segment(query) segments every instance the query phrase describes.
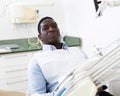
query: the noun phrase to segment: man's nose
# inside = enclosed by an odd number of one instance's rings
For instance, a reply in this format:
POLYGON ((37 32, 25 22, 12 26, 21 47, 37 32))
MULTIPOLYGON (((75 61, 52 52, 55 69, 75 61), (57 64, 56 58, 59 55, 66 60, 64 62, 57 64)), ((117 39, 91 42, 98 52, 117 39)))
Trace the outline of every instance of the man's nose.
POLYGON ((49 29, 50 33, 51 32, 55 29, 54 28, 50 26, 49 29))

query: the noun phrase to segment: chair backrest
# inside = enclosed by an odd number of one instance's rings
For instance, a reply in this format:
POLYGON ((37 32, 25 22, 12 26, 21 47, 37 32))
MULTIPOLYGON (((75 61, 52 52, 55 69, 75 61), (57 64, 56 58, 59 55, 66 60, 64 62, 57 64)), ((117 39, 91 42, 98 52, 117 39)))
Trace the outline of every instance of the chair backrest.
POLYGON ((80 37, 67 36, 65 36, 64 35, 63 40, 67 46, 71 47, 76 46, 77 46, 81 47, 82 45, 82 41, 80 37))

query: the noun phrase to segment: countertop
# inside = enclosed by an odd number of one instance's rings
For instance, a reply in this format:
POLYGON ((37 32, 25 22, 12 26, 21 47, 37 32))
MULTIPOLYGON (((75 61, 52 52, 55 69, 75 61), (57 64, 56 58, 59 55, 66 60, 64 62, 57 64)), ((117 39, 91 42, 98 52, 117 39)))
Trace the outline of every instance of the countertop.
MULTIPOLYGON (((2 48, 0 48, 2 51, 3 49, 3 53, 1 50, 0 54, 4 54, 8 53, 6 54, 11 53, 21 52, 34 51, 42 49, 42 47, 40 43, 39 43, 35 45, 31 45, 28 43, 28 39, 26 38, 22 38, 24 39, 19 39, 5 40, 0 40, 0 44, 1 46, 6 45, 8 45, 8 47, 2 48), (13 48, 15 47, 9 49, 9 44, 10 45, 18 45, 18 47, 17 47, 13 48)), ((37 40, 37 38, 30 38, 31 42, 35 43, 37 40)))
MULTIPOLYGON (((19 39, 5 40, 0 40, 0 46, 7 45, 11 45, 9 46, 13 45, 11 46, 15 45, 15 47, 11 48, 8 47, 10 46, 3 48, 0 47, 0 54, 6 54, 13 53, 22 52, 35 51, 43 49, 42 48, 42 44, 41 46, 40 41, 39 43, 34 45, 30 45, 28 42, 28 38, 22 38, 24 39, 19 39)), ((63 39, 66 45, 71 47, 72 46, 81 46, 81 39, 79 37, 65 36, 63 39)), ((36 43, 38 39, 35 37, 31 38, 30 37, 30 41, 33 43, 36 43)))

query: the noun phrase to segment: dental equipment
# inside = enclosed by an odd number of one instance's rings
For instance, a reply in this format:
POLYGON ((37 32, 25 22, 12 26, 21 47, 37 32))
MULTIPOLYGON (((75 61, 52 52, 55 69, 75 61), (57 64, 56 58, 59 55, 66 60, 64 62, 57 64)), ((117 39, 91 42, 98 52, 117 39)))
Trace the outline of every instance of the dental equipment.
POLYGON ((107 7, 111 7, 120 6, 120 0, 100 0, 101 2, 98 8, 97 12, 97 16, 95 17, 100 17, 103 13, 103 12, 107 7))
MULTIPOLYGON (((112 80, 119 76, 120 70, 119 71, 120 67, 120 39, 117 40, 113 42, 105 48, 102 51, 103 56, 94 57, 92 58, 87 62, 86 63, 87 66, 84 66, 84 70, 85 68, 86 70, 89 74, 89 75, 93 81, 94 82, 98 81, 102 83, 100 84, 107 83, 112 80)), ((100 86, 99 84, 98 86, 100 86)))

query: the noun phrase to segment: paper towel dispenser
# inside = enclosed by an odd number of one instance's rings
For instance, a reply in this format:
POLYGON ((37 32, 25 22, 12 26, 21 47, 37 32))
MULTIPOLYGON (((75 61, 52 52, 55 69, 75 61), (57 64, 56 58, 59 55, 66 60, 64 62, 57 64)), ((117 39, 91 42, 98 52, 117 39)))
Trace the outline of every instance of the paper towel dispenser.
POLYGON ((35 8, 29 6, 21 5, 14 5, 10 6, 10 14, 11 22, 14 23, 33 23, 37 22, 38 18, 37 16, 38 16, 39 12, 40 11, 35 9, 35 8))

